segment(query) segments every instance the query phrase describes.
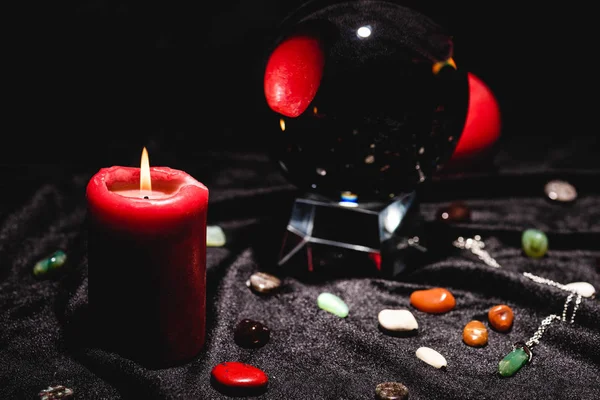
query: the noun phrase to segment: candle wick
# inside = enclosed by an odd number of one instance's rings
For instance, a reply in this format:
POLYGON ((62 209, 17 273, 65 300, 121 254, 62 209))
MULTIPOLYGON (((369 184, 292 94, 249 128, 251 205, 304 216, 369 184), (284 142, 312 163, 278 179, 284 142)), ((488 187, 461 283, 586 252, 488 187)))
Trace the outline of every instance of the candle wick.
POLYGON ((144 199, 149 199, 149 197, 148 196, 144 196, 144 199))

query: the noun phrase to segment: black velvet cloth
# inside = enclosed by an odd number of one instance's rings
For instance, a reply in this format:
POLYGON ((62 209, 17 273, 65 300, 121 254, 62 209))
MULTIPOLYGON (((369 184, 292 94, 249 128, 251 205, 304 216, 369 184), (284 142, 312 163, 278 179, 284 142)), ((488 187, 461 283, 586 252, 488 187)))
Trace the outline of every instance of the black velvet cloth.
POLYGON ((109 66, 78 61, 68 69, 56 68, 43 76, 26 71, 19 97, 12 97, 19 122, 3 147, 0 186, 0 385, 4 399, 34 399, 42 388, 60 384, 74 389, 77 399, 227 399, 210 385, 210 370, 223 361, 242 361, 266 371, 271 382, 262 399, 372 399, 376 383, 399 380, 409 388, 411 399, 600 399, 600 300, 584 298, 573 324, 553 322, 534 351, 533 361, 513 377, 502 379, 497 373, 498 363, 517 341, 529 339, 547 314, 561 314, 566 292, 527 280, 521 273, 528 272, 564 283, 585 280, 600 289, 600 168, 595 116, 587 112, 587 101, 578 96, 578 86, 591 87, 590 77, 571 56, 588 47, 580 40, 569 47, 565 41, 587 37, 579 31, 555 33, 555 17, 578 18, 580 31, 585 24, 579 10, 556 10, 542 18, 537 10, 494 5, 487 8, 427 9, 457 30, 457 54, 496 91, 505 115, 505 128, 496 154, 488 165, 437 178, 420 192, 421 209, 426 220, 432 220, 438 208, 458 199, 472 207, 473 221, 454 227, 454 234, 480 234, 502 268, 491 269, 469 253, 460 251, 416 269, 396 281, 371 277, 302 278, 274 264, 295 191, 268 156, 256 126, 264 122, 261 112, 260 79, 255 79, 264 43, 258 40, 290 9, 267 1, 211 4, 199 15, 183 6, 145 7, 133 4, 96 1, 78 5, 77 21, 59 11, 51 13, 57 31, 41 29, 51 25, 46 20, 32 32, 37 45, 61 38, 66 44, 103 52, 107 49, 139 49, 147 44, 183 49, 157 70, 143 62, 128 64, 114 54, 109 66), (136 166, 142 145, 148 147, 152 164, 184 169, 210 189, 209 223, 223 227, 228 244, 207 252, 207 339, 205 350, 189 363, 166 369, 151 369, 92 345, 88 339, 85 184, 99 168, 115 164, 136 166), (506 334, 490 330, 488 346, 472 349, 462 342, 462 327, 472 319, 486 320, 487 309, 496 304, 508 304, 515 312, 514 328, 506 334), (457 308, 443 315, 423 314, 408 305, 411 291, 442 286, 455 293, 457 308), (419 323, 418 336, 392 337, 378 330, 377 313, 384 308, 411 308, 419 323), (244 317, 261 321, 272 330, 271 341, 261 349, 243 350, 233 342, 233 326, 244 317), (534 227, 547 232, 550 244, 548 255, 539 261, 525 257, 519 247, 522 230, 534 227), (272 271, 284 278, 284 288, 278 296, 258 297, 244 283, 254 271, 272 271), (549 202, 543 195, 543 184, 553 178, 565 178, 577 187, 580 198, 571 206, 549 202), (64 271, 43 281, 31 274, 35 263, 60 248, 69 255, 64 271), (317 308, 317 294, 326 291, 339 295, 350 307, 350 315, 343 320, 317 308), (422 346, 434 348, 446 357, 449 368, 440 371, 415 358, 415 350, 422 346), (213 63, 183 63, 198 46, 213 63), (201 41, 197 14, 212 32, 201 41))
MULTIPOLYGON (((370 399, 378 382, 401 381, 410 389, 412 399, 533 398, 598 399, 600 307, 597 299, 583 299, 573 325, 558 322, 548 328, 539 346, 535 346, 533 362, 512 378, 502 379, 497 374, 497 364, 514 342, 529 338, 546 315, 561 312, 566 292, 532 282, 521 275, 525 271, 561 282, 586 281, 600 288, 598 239, 600 235, 600 201, 596 185, 600 172, 585 169, 585 154, 598 152, 598 144, 583 140, 558 142, 547 158, 521 150, 524 138, 505 142, 496 159, 498 170, 483 177, 462 177, 454 183, 439 182, 422 195, 422 213, 431 221, 438 207, 452 200, 465 200, 473 210, 473 221, 458 228, 456 233, 481 234, 502 269, 488 267, 464 251, 413 271, 399 281, 372 278, 300 279, 288 276, 291 271, 273 269, 272 257, 276 254, 284 215, 295 192, 263 152, 215 150, 201 157, 212 166, 185 167, 205 183, 211 190, 209 220, 225 229, 227 245, 208 249, 208 337, 205 350, 194 360, 179 367, 152 370, 88 344, 85 329, 87 306, 87 271, 85 247, 85 212, 84 187, 90 174, 56 175, 52 180, 26 169, 26 176, 13 175, 22 186, 39 184, 34 193, 13 206, 3 208, 0 249, 2 260, 1 381, 6 398, 31 398, 48 385, 62 384, 75 389, 78 398, 149 398, 224 399, 209 383, 211 367, 225 361, 243 361, 263 369, 270 377, 269 389, 262 399, 370 399), (486 320, 486 311, 495 304, 508 304, 515 312, 514 328, 508 333, 489 332, 489 344, 482 349, 467 347, 462 341, 462 327, 472 319, 486 320), (412 309, 408 300, 411 291, 436 286, 447 287, 457 298, 457 307, 445 315, 429 315, 412 309), (387 336, 378 329, 377 313, 384 308, 407 308, 413 311, 420 325, 418 336, 403 338, 387 336), (271 342, 257 350, 240 349, 233 341, 233 326, 244 317, 261 321, 272 330, 271 342), (571 206, 550 203, 543 197, 543 183, 570 170, 566 177, 579 187, 580 198, 571 206), (543 230, 549 235, 550 251, 546 257, 536 261, 523 256, 519 242, 522 230, 533 226, 543 230), (244 285, 251 273, 271 270, 284 277, 285 288, 275 297, 258 297, 244 285), (61 247, 70 257, 63 273, 46 281, 32 276, 34 262, 61 247), (348 317, 342 320, 317 308, 316 297, 325 290, 343 297, 351 309, 348 317), (414 352, 420 346, 434 347, 448 359, 448 370, 436 370, 416 358, 414 352), (569 156, 564 156, 567 146, 573 146, 569 156)), ((153 158, 165 159, 159 151, 153 158)))

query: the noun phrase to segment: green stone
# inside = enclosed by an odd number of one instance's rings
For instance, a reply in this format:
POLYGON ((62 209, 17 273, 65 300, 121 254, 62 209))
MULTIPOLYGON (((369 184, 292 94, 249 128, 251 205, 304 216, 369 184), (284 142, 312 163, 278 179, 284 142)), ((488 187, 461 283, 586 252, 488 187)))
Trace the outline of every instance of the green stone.
POLYGON ((527 256, 534 258, 539 258, 543 257, 546 253, 548 249, 548 239, 545 233, 539 230, 533 229, 528 229, 523 232, 522 237, 522 244, 523 250, 527 256))
POLYGON ((508 377, 512 376, 517 372, 528 362, 529 358, 528 354, 521 348, 516 348, 507 355, 500 362, 498 368, 499 374, 504 377, 508 377))
POLYGON ((52 254, 51 256, 41 260, 36 263, 33 269, 34 276, 42 276, 48 273, 58 269, 64 265, 67 259, 66 255, 63 251, 59 250, 52 254))
POLYGON ((220 247, 226 245, 226 238, 224 232, 220 226, 207 226, 207 243, 206 243, 208 247, 220 247))
POLYGON ((347 317, 349 312, 349 308, 344 301, 337 296, 330 293, 322 293, 318 296, 317 303, 320 308, 337 316, 343 318, 347 317))

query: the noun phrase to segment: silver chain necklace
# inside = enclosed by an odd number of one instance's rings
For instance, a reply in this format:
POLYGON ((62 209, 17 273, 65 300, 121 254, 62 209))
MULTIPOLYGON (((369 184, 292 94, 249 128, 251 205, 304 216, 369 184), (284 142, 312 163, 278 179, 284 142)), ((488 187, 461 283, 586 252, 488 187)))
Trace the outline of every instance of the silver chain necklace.
POLYGON ((456 248, 468 250, 475 255, 482 261, 487 265, 494 268, 501 268, 500 264, 485 250, 485 244, 482 240, 480 235, 476 235, 472 238, 459 237, 452 243, 456 248))
MULTIPOLYGON (((553 322, 558 321, 573 323, 582 300, 582 295, 578 293, 575 288, 544 278, 526 272, 522 274, 536 283, 543 284, 560 289, 569 293, 563 306, 562 315, 552 314, 544 318, 535 332, 526 342, 518 342, 513 345, 512 351, 503 358, 499 363, 498 370, 501 376, 506 377, 512 376, 522 368, 526 364, 532 361, 533 355, 531 349, 536 345, 538 345, 544 333, 553 322), (569 309, 575 296, 570 317, 568 317, 569 309)), ((471 238, 458 237, 452 244, 457 248, 467 250, 476 256, 487 265, 494 268, 501 268, 501 266, 485 249, 485 244, 479 235, 476 235, 471 238)))
POLYGON ((542 320, 538 328, 530 339, 525 342, 518 342, 513 345, 513 350, 502 359, 499 364, 498 370, 501 376, 506 377, 512 376, 522 368, 526 364, 531 362, 533 355, 531 348, 538 344, 547 328, 555 321, 570 322, 568 323, 573 324, 577 312, 582 300, 582 296, 576 293, 570 288, 554 281, 525 272, 523 275, 537 283, 544 284, 551 286, 570 292, 565 301, 563 308, 562 315, 553 314, 549 315, 542 320), (569 309, 574 296, 575 300, 573 305, 570 318, 568 319, 569 309))
POLYGON ((554 281, 549 279, 540 277, 524 271, 523 275, 528 278, 537 283, 544 284, 566 291, 571 292, 575 292, 575 290, 567 286, 554 281))

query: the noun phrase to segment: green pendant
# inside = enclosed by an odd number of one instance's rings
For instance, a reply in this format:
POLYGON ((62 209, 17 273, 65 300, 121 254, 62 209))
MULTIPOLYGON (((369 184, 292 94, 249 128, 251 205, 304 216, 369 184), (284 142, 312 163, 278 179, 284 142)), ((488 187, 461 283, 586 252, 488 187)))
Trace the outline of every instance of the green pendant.
POLYGON ((65 264, 67 257, 63 251, 59 250, 54 253, 50 257, 43 259, 36 263, 33 269, 34 276, 40 277, 61 267, 65 264))
POLYGON ((500 362, 498 368, 499 374, 504 377, 511 377, 517 372, 528 362, 530 358, 527 352, 522 347, 518 347, 505 356, 500 362))

